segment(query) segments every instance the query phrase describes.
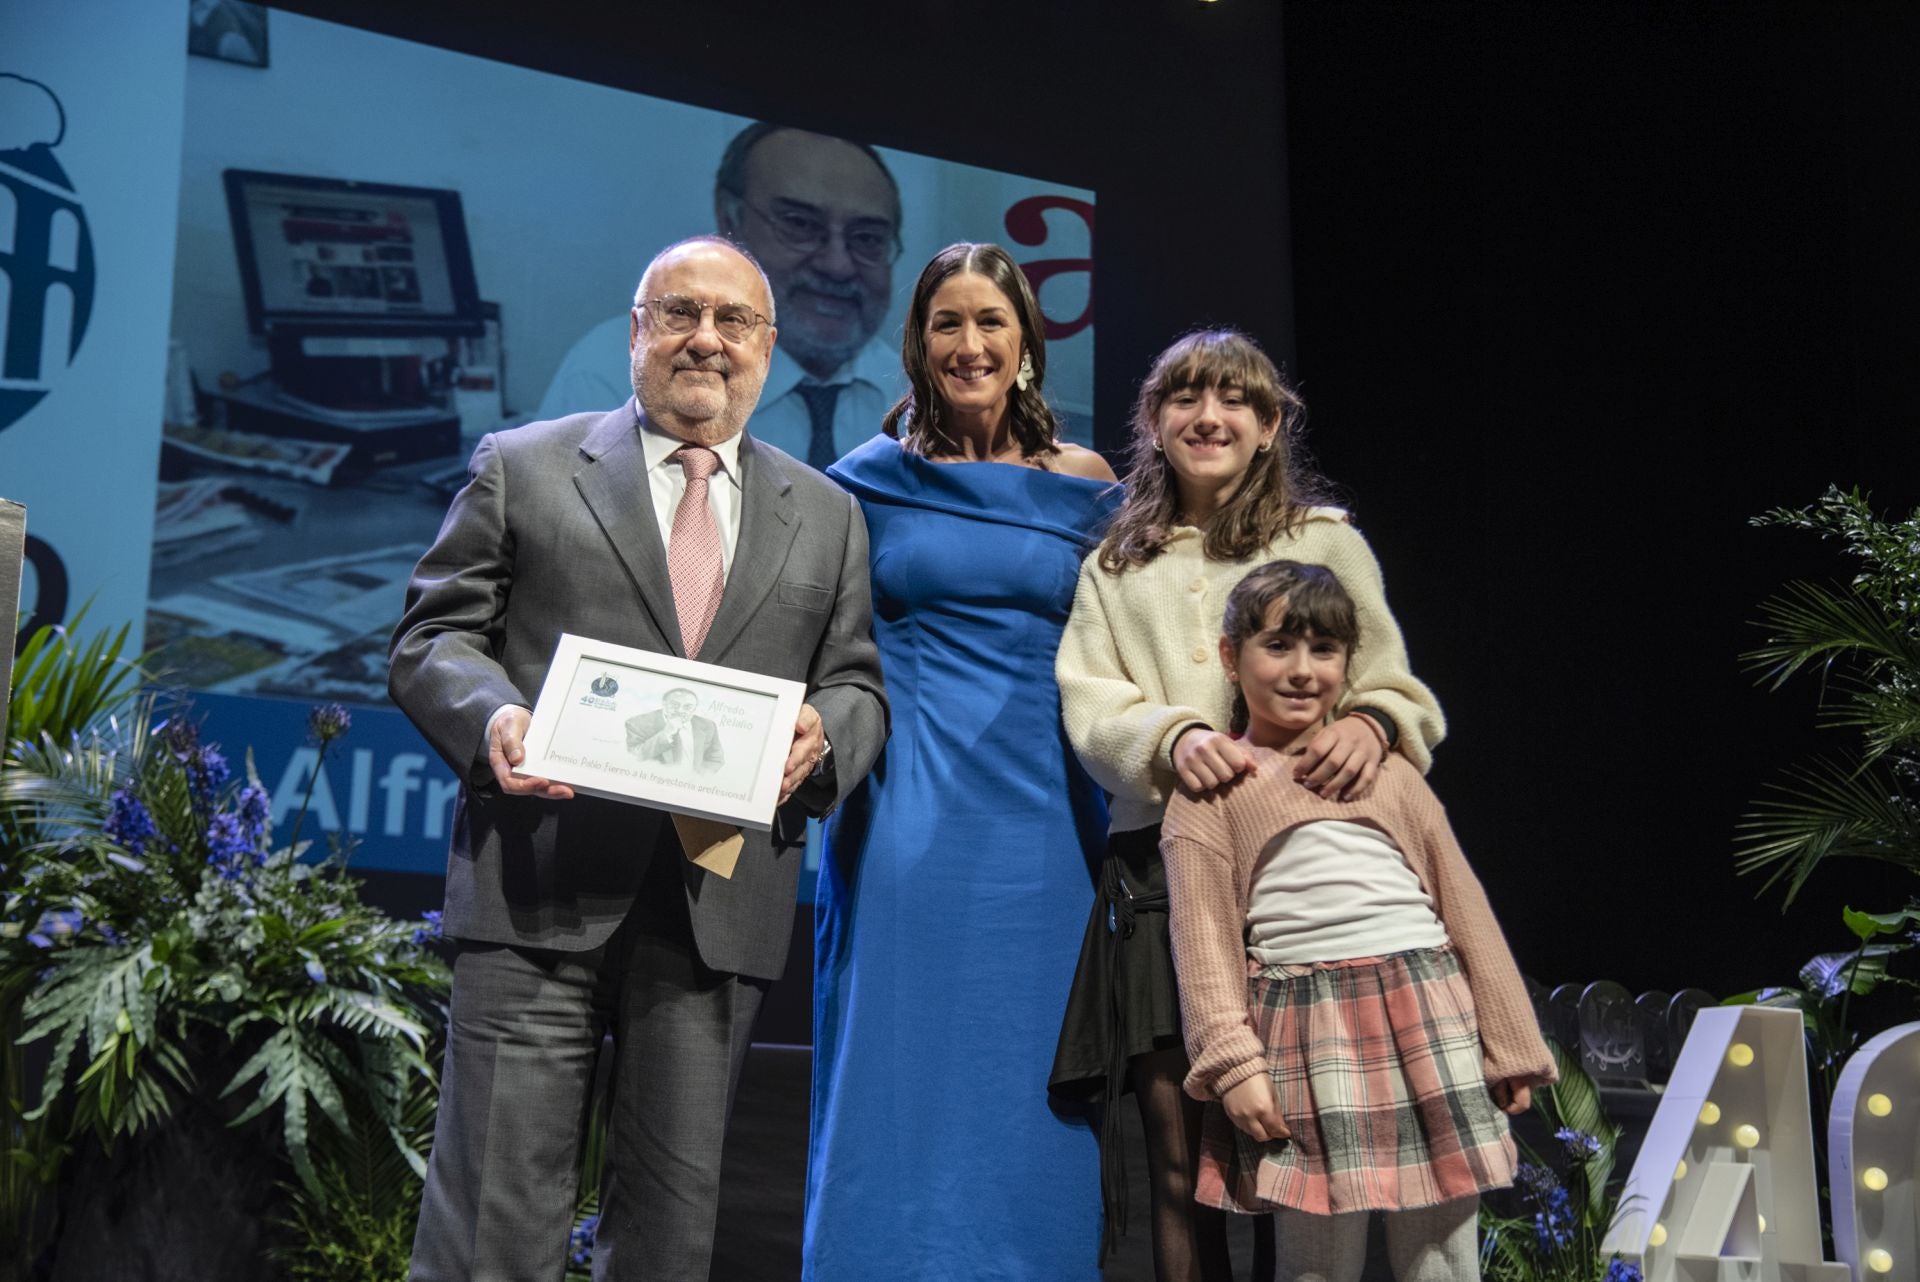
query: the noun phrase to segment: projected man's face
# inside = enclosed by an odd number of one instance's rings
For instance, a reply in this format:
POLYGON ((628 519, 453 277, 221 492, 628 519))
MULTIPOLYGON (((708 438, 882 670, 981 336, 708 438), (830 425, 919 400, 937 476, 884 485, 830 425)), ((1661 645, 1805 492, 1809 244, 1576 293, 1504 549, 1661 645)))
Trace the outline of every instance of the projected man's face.
POLYGON ((777 300, 782 347, 815 377, 828 377, 846 363, 877 331, 888 310, 891 293, 891 266, 898 229, 897 197, 887 176, 863 150, 842 140, 796 130, 781 130, 761 140, 748 156, 742 193, 720 195, 717 211, 720 232, 746 246, 767 271, 777 300))

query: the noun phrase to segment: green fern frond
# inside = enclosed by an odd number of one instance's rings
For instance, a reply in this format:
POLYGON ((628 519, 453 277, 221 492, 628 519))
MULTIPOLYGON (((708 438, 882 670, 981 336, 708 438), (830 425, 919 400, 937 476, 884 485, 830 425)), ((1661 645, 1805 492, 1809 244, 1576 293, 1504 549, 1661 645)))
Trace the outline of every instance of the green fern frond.
POLYGON ((283 1111, 283 1137, 300 1182, 317 1191, 317 1178, 309 1152, 309 1104, 316 1106, 335 1126, 345 1129, 349 1124, 345 1102, 335 1077, 350 1078, 352 1069, 338 1049, 322 1036, 310 1035, 295 1027, 281 1027, 236 1073, 221 1095, 230 1096, 256 1077, 261 1079, 255 1099, 230 1123, 237 1127, 277 1106, 283 1111))
POLYGON ((403 1037, 417 1049, 424 1049, 428 1029, 401 1006, 368 992, 327 985, 318 989, 300 1004, 300 1015, 305 1018, 312 1018, 325 1014, 347 1032, 362 1035, 383 1030, 403 1037))

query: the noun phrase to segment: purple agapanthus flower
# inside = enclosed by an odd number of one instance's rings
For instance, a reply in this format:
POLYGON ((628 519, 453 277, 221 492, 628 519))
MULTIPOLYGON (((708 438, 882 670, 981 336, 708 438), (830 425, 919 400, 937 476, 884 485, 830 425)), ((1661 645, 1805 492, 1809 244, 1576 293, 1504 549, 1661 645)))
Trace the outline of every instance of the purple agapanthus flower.
POLYGON ((231 779, 231 766, 216 746, 202 744, 184 760, 188 775, 189 791, 196 810, 210 809, 220 789, 231 779))
POLYGON ((64 941, 76 935, 85 925, 83 914, 77 910, 50 910, 42 912, 35 927, 25 938, 37 948, 45 949, 53 947, 56 941, 64 941))
POLYGON ((594 1214, 582 1218, 574 1227, 570 1236, 570 1261, 576 1269, 590 1268, 597 1231, 599 1216, 594 1214))
POLYGON ((256 863, 263 861, 266 835, 271 815, 271 800, 263 786, 249 783, 235 798, 234 811, 237 822, 255 856, 256 863))
POLYGON ((422 914, 422 925, 414 930, 411 940, 417 945, 444 938, 442 923, 442 911, 428 910, 422 914))
POLYGON ((256 847, 238 816, 230 812, 224 811, 213 816, 207 828, 208 863, 214 867, 223 879, 232 880, 255 861, 256 847))
POLYGON ((1578 1163, 1598 1156, 1602 1149, 1601 1141, 1595 1135, 1570 1127, 1562 1127, 1556 1133, 1555 1138, 1563 1144, 1568 1160, 1578 1163))
POLYGON ((328 982, 328 975, 323 965, 316 959, 309 958, 306 962, 304 969, 309 979, 316 984, 324 984, 328 982))
POLYGON ((1556 1186, 1540 1204, 1534 1218, 1536 1236, 1541 1253, 1549 1253, 1568 1244, 1572 1240, 1573 1218, 1570 1196, 1564 1187, 1556 1186))
POLYGON ((109 815, 103 827, 104 834, 135 856, 142 855, 150 842, 158 835, 157 825, 147 807, 129 789, 119 788, 111 794, 109 815))
POLYGON ((1602 1282, 1643 1282, 1643 1274, 1640 1266, 1615 1258, 1610 1263, 1602 1282))
POLYGON ((314 707, 309 713, 308 726, 310 737, 323 746, 347 733, 352 723, 351 712, 344 706, 336 701, 314 707))

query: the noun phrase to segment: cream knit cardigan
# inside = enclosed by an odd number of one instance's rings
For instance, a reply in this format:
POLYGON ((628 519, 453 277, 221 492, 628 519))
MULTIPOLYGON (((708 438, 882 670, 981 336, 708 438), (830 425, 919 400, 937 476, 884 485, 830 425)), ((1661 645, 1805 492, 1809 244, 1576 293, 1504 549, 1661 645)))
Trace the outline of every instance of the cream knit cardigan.
POLYGON ((1168 877, 1171 931, 1185 1040, 1191 1065, 1184 1087, 1194 1098, 1213 1099, 1267 1067, 1266 1048, 1253 1030, 1249 1013, 1245 928, 1251 882, 1259 859, 1276 837, 1303 823, 1332 819, 1376 825, 1399 847, 1440 917, 1466 977, 1476 1010, 1487 1083, 1513 1079, 1532 1085, 1555 1080, 1554 1062, 1541 1036, 1529 996, 1481 886, 1457 844, 1440 802, 1408 762, 1389 756, 1368 799, 1357 802, 1325 801, 1291 779, 1292 759, 1270 749, 1249 747, 1259 773, 1200 799, 1178 795, 1168 808, 1160 841, 1168 877))
POLYGON ((1111 829, 1121 833, 1157 824, 1178 783, 1168 756, 1178 730, 1197 721, 1225 731, 1234 696, 1217 651, 1227 594, 1252 568, 1278 558, 1321 565, 1334 572, 1355 602, 1360 642, 1349 663, 1349 687, 1339 709, 1365 705, 1389 714, 1398 729, 1398 750, 1424 774, 1446 729, 1433 693, 1410 673, 1402 636, 1387 606, 1379 567, 1365 540, 1339 508, 1316 507, 1298 527, 1242 561, 1210 561, 1203 554, 1204 533, 1195 527, 1178 527, 1157 559, 1115 575, 1100 569, 1097 554, 1085 559, 1055 665, 1069 741, 1091 776, 1111 794, 1111 829))

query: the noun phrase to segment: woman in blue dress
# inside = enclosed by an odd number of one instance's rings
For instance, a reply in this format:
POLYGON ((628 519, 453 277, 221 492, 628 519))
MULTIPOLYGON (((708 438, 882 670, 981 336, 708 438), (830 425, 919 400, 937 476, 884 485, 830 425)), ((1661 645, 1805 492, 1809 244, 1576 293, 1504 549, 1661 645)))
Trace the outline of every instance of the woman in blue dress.
POLYGON ((882 434, 848 454, 829 473, 861 501, 871 536, 875 630, 894 711, 891 739, 880 763, 828 823, 816 905, 815 1048, 804 1277, 814 1282, 914 1279, 918 1282, 1063 1282, 1095 1278, 1100 1212, 1097 1141, 1085 1118, 1051 1109, 1045 1087, 1105 834, 1104 800, 1066 745, 1052 667, 1082 559, 1120 498, 1113 472, 1095 452, 1056 440, 1057 424, 1041 393, 1047 359, 1038 304, 1017 265, 996 245, 957 244, 938 253, 918 278, 902 351, 911 389, 885 418, 882 434))

